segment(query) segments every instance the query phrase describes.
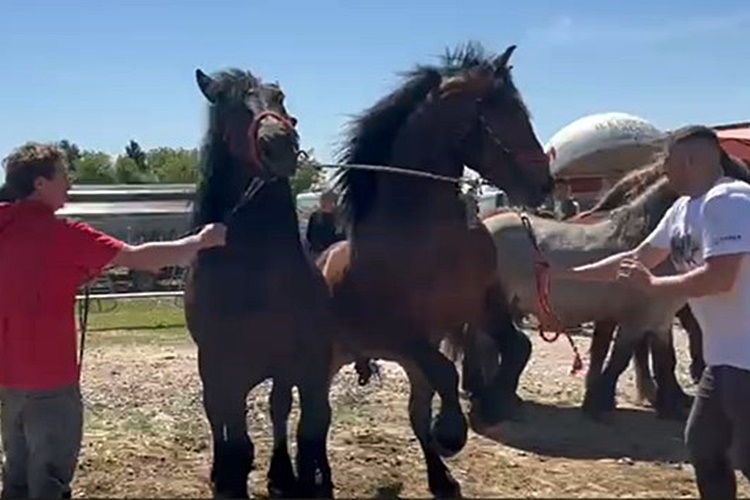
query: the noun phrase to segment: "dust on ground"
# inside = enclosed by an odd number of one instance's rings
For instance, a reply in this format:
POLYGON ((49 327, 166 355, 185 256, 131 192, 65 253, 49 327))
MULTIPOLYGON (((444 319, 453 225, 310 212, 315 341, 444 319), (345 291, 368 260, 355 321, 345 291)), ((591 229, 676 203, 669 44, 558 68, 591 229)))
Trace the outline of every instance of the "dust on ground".
MULTIPOLYGON (((550 345, 533 334, 534 353, 520 385, 527 405, 525 421, 505 424, 493 439, 471 432, 467 446, 457 457, 447 461, 465 496, 584 497, 695 497, 697 493, 682 441, 683 424, 658 420, 650 408, 636 407, 632 367, 622 376, 618 389, 619 408, 610 423, 595 423, 582 418, 579 408, 583 392, 583 376, 570 376, 571 350, 564 338, 550 345)), ((86 352, 83 385, 86 413, 84 444, 74 485, 75 496, 112 497, 210 497, 208 478, 211 455, 210 435, 201 402, 201 386, 196 370, 196 351, 183 331, 161 340, 125 332, 97 332, 86 352)), ((407 409, 408 384, 399 367, 387 365, 380 380, 374 379, 367 388, 358 386, 354 372, 348 367, 338 375, 331 397, 334 412, 329 447, 337 497, 429 496, 421 452, 409 427, 407 409)), ((267 383, 252 392, 248 400, 248 423, 256 449, 256 470, 251 476, 251 487, 256 495, 264 495, 271 441, 267 383)), ((689 393, 693 390, 687 374, 686 335, 677 332, 680 380, 689 393)), ((582 353, 587 352, 589 339, 578 335, 576 340, 582 353)), ((293 437, 297 415, 296 404, 289 430, 293 437)), ((742 479, 742 493, 750 493, 742 479)))

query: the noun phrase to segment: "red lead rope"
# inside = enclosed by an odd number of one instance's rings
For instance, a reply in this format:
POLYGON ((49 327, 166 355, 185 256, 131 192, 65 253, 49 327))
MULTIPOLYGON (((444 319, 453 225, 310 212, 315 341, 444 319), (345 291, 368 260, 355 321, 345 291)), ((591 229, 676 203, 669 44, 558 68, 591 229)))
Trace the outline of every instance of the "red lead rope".
POLYGON ((574 359, 571 374, 576 374, 583 369, 583 362, 578 349, 570 334, 565 330, 560 320, 553 310, 550 304, 549 299, 551 283, 549 269, 549 265, 538 246, 530 221, 527 215, 521 213, 521 219, 534 249, 535 256, 534 260, 535 278, 538 301, 538 308, 541 314, 539 318, 539 334, 542 339, 549 343, 555 342, 561 334, 565 334, 574 353, 574 359), (556 330, 549 336, 544 329, 544 323, 543 318, 547 318, 553 322, 553 328, 556 330))

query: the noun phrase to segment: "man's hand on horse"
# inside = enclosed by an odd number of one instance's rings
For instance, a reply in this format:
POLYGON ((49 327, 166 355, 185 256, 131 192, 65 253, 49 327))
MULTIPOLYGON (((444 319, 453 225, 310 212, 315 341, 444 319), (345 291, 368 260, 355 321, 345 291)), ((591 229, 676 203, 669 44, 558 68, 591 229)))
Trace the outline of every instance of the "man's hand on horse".
POLYGON ((630 258, 625 258, 620 264, 617 274, 617 281, 624 282, 633 286, 646 290, 650 290, 654 283, 654 276, 650 271, 643 263, 636 259, 630 258))

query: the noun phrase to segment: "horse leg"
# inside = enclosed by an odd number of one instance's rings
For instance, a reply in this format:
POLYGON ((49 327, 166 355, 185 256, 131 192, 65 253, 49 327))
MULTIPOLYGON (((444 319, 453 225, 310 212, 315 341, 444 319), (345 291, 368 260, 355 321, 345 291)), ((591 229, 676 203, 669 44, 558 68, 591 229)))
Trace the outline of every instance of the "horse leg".
POLYGON ((597 419, 605 412, 614 410, 616 406, 615 397, 616 385, 620 375, 627 367, 633 355, 634 349, 638 341, 647 333, 627 325, 620 324, 610 359, 602 373, 593 382, 591 386, 587 387, 582 408, 584 414, 592 418, 597 419))
POLYGON ((458 391, 459 379, 455 365, 441 353, 438 347, 431 344, 426 340, 427 336, 423 336, 408 347, 405 353, 424 374, 431 387, 439 393, 441 400, 440 411, 432 425, 431 433, 435 449, 444 457, 450 457, 456 454, 465 446, 468 435, 468 425, 460 404, 458 391))
POLYGON ((689 306, 686 305, 678 311, 677 316, 682 326, 688 334, 690 355, 691 359, 690 372, 693 382, 697 384, 706 366, 703 354, 702 331, 689 306))
POLYGON ((327 441, 332 412, 329 397, 329 391, 331 378, 330 371, 332 363, 331 346, 318 337, 314 339, 319 345, 306 348, 307 360, 303 374, 297 382, 300 398, 300 417, 297 429, 297 450, 298 496, 305 498, 315 497, 332 498, 334 488, 327 449, 327 441), (321 480, 317 482, 318 475, 321 480))
POLYGON ((198 358, 199 364, 199 371, 203 386, 203 404, 211 429, 213 441, 213 461, 211 471, 211 479, 214 497, 248 498, 247 480, 253 467, 254 455, 254 446, 247 432, 246 423, 246 397, 249 390, 260 381, 261 377, 256 380, 249 380, 241 374, 232 371, 234 363, 218 355, 210 356, 199 350, 198 358))
POLYGON ((469 399, 473 398, 481 393, 488 378, 494 376, 499 363, 498 353, 493 341, 480 334, 472 325, 466 325, 462 334, 463 356, 461 381, 462 385, 462 390, 469 399))
POLYGON ((637 344, 635 348, 633 362, 637 392, 637 396, 640 404, 647 402, 652 406, 656 406, 656 395, 657 389, 653 378, 649 361, 649 355, 652 351, 651 334, 646 334, 637 344))
POLYGON ((410 384, 410 392, 408 408, 411 427, 421 447, 426 463, 429 490, 436 498, 460 498, 461 494, 459 484, 453 477, 438 453, 431 445, 431 437, 430 426, 432 414, 431 403, 435 392, 429 384, 422 373, 414 366, 404 363, 402 365, 408 377, 410 384))
POLYGON ((618 324, 613 321, 595 321, 589 352, 589 367, 587 371, 585 382, 585 387, 590 388, 600 376, 611 344, 614 332, 618 324))
POLYGON ((270 412, 273 429, 273 452, 267 478, 267 488, 270 497, 278 497, 294 496, 296 492, 296 479, 288 449, 288 421, 291 411, 293 396, 292 390, 293 386, 286 380, 279 378, 274 378, 270 398, 270 412))
POLYGON ((531 341, 523 331, 517 328, 513 320, 513 314, 499 287, 495 287, 487 294, 484 316, 484 330, 493 341, 501 357, 500 364, 491 380, 475 398, 478 405, 480 419, 483 424, 491 426, 505 420, 517 417, 523 400, 517 394, 520 378, 530 358, 532 350, 531 341))
POLYGON ((687 417, 687 412, 692 404, 692 399, 682 389, 675 375, 676 363, 676 356, 673 341, 672 328, 653 336, 652 346, 654 358, 654 365, 657 388, 655 409, 659 418, 683 421, 687 417))

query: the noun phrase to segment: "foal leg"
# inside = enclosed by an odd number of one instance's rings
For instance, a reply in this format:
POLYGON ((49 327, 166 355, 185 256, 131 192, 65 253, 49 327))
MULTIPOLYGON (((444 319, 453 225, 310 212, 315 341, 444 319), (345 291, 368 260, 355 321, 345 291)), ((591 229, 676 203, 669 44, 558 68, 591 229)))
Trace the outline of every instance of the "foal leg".
POLYGON ((443 457, 451 457, 458 453, 465 446, 468 434, 468 426, 460 404, 458 391, 459 379, 455 365, 441 353, 438 347, 433 345, 426 340, 427 336, 421 336, 407 348, 404 357, 412 360, 417 367, 421 371, 432 388, 437 391, 441 399, 441 406, 440 411, 433 423, 431 431, 436 451, 443 457))
POLYGON ((629 325, 620 324, 610 359, 601 375, 595 379, 591 386, 587 387, 582 408, 585 415, 595 419, 605 412, 614 410, 616 406, 615 397, 616 385, 620 375, 627 367, 633 354, 636 345, 646 333, 629 325))
POLYGON ((292 391, 293 387, 287 380, 275 377, 270 395, 270 411, 273 429, 273 452, 267 478, 267 485, 269 496, 276 497, 294 496, 296 492, 296 479, 288 449, 288 421, 291 411, 293 396, 292 391))
POLYGON ((688 334, 690 355, 691 359, 690 372, 693 382, 697 384, 706 366, 703 354, 702 331, 689 306, 686 305, 678 311, 677 316, 682 326, 688 334))
POLYGON ((659 418, 683 421, 687 417, 687 413, 693 401, 682 389, 675 375, 676 363, 676 357, 673 342, 672 328, 653 336, 652 348, 653 348, 655 375, 657 382, 657 388, 655 409, 659 418))
POLYGON ((637 344, 635 348, 633 361, 637 394, 640 403, 647 402, 652 406, 656 406, 656 395, 657 389, 653 378, 649 361, 649 356, 652 352, 652 334, 647 334, 637 344))
POLYGON ((198 358, 200 375, 203 385, 203 404, 211 429, 213 440, 213 461, 211 471, 211 479, 214 497, 248 498, 247 480, 253 467, 254 453, 254 446, 248 435, 246 425, 246 397, 249 390, 263 378, 258 375, 249 380, 249 374, 232 369, 237 366, 236 362, 215 355, 210 356, 199 349, 198 358))
POLYGON ((611 344, 614 332, 618 324, 613 321, 595 321, 589 352, 589 367, 587 371, 585 382, 586 387, 589 389, 600 376, 611 344))
POLYGON ((478 393, 475 399, 478 404, 480 421, 484 424, 491 426, 505 420, 515 418, 518 414, 522 403, 521 399, 517 394, 520 378, 530 358, 532 350, 532 343, 525 333, 517 328, 513 320, 513 313, 498 286, 489 291, 486 300, 483 325, 488 336, 493 340, 501 358, 499 367, 489 383, 485 385, 482 391, 478 393))
POLYGON ((426 463, 429 490, 436 498, 457 498, 461 497, 460 486, 451 474, 437 451, 432 447, 430 430, 431 416, 431 403, 435 392, 420 371, 414 366, 404 363, 402 365, 409 379, 410 385, 410 392, 408 408, 411 427, 421 447, 426 463))

